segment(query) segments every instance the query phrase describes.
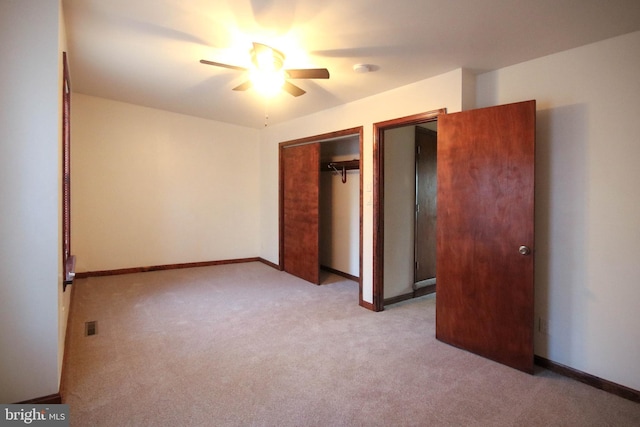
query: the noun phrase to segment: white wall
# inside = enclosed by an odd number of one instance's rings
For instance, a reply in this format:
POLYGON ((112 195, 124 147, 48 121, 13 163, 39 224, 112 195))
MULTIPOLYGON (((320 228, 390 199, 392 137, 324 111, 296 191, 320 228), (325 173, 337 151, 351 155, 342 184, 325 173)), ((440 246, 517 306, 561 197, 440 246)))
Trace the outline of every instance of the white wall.
POLYGON ((481 107, 531 99, 537 99, 536 242, 536 313, 548 321, 549 334, 536 333, 535 353, 551 360, 640 391, 640 281, 640 193, 637 188, 640 181, 640 77, 640 32, 634 33, 481 75, 477 78, 478 102, 481 107))
POLYGON ((384 283, 384 299, 388 298, 413 293, 414 273, 415 245, 415 126, 406 126, 385 131, 384 140, 384 283))
MULTIPOLYGON (((58 288, 58 373, 59 381, 61 380, 64 357, 66 336, 71 296, 71 288, 67 288, 63 292, 63 287, 59 285, 58 288)), ((58 113, 59 117, 59 148, 58 153, 59 157, 58 162, 60 179, 62 179, 62 152, 63 138, 62 129, 63 103, 64 93, 63 88, 64 75, 63 52, 67 51, 67 43, 63 9, 60 6, 59 21, 59 97, 58 104, 60 109, 58 113)), ((60 205, 60 220, 58 221, 59 229, 58 239, 62 247, 63 236, 62 229, 62 181, 58 186, 60 205)), ((64 253, 60 249, 59 256, 59 265, 62 266, 64 253)), ((59 281, 64 280, 64 271, 61 266, 59 281)))
POLYGON ((146 266, 234 259, 259 256, 260 229, 258 131, 251 129, 74 93, 72 121, 72 248, 77 257, 77 272, 94 271, 146 266))
POLYGON ((373 230, 372 226, 373 216, 372 196, 373 180, 373 138, 372 131, 374 123, 446 107, 449 112, 461 111, 462 105, 462 70, 456 70, 451 72, 328 110, 267 128, 262 131, 260 148, 261 184, 260 192, 262 211, 262 231, 260 253, 262 258, 278 263, 278 143, 363 125, 363 147, 362 170, 364 191, 363 222, 363 298, 365 302, 373 303, 372 276, 373 230))
MULTIPOLYGON (((342 176, 330 170, 320 173, 320 264, 359 278, 360 232, 360 170, 350 170, 346 172, 346 182, 342 183, 342 176)), ((322 152, 321 161, 335 161, 359 159, 359 138, 355 137, 345 141, 321 143, 322 152)))
POLYGON ((60 112, 61 70, 59 2, 47 0, 2 1, 0 4, 0 101, 0 261, 0 403, 11 403, 58 393, 59 386, 59 317, 59 291, 62 281, 60 231, 61 143, 60 112))
MULTIPOLYGON (((640 274, 640 194, 636 188, 640 178, 638 136, 640 132, 640 80, 636 77, 640 65, 640 32, 630 34, 481 75, 476 80, 476 102, 479 107, 537 99, 536 278, 536 314, 549 322, 549 334, 536 333, 535 353, 565 365, 635 389, 640 389, 640 370, 636 367, 640 356, 640 330, 637 326, 640 289, 637 285, 640 274)), ((452 112, 473 107, 472 81, 460 70, 267 129, 263 132, 261 148, 261 171, 262 229, 261 256, 274 262, 278 259, 277 142, 363 125, 364 224, 363 287, 365 301, 371 302, 372 290, 372 123, 443 107, 452 112)))

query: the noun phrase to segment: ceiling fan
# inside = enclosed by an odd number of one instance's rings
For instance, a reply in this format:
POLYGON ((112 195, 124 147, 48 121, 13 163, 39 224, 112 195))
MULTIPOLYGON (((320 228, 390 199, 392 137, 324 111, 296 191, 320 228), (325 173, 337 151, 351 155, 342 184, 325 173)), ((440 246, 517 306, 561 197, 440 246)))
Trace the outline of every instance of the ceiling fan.
POLYGON ((282 69, 285 57, 283 53, 269 46, 260 43, 254 42, 251 51, 251 58, 254 68, 252 69, 233 65, 210 61, 202 59, 199 63, 241 71, 249 73, 249 80, 248 80, 234 88, 235 91, 245 91, 262 83, 275 85, 277 90, 282 89, 295 97, 303 95, 307 92, 287 80, 290 79, 329 79, 329 72, 326 68, 302 69, 282 69))

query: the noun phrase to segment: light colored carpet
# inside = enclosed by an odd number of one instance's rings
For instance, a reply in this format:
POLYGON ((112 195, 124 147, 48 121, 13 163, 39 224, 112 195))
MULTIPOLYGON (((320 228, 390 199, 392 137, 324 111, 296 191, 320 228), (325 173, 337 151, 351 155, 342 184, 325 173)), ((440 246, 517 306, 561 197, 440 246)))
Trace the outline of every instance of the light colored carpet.
POLYGON ((322 286, 315 286, 259 263, 248 263, 77 280, 70 322, 70 332, 62 390, 64 402, 70 404, 71 426, 533 426, 640 426, 640 405, 541 369, 533 377, 434 340, 435 297, 428 296, 387 307, 384 312, 374 313, 358 306, 358 284, 330 275, 322 286), (98 334, 84 337, 84 322, 97 320, 98 334))

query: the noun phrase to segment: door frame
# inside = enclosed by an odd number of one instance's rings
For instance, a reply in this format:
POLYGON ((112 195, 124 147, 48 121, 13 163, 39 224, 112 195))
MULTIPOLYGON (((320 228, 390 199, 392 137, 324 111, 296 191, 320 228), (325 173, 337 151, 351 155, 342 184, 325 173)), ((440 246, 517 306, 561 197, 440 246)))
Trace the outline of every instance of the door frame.
POLYGON ((447 114, 446 107, 405 117, 374 123, 373 128, 374 141, 373 146, 373 231, 373 300, 372 307, 374 311, 384 311, 384 285, 383 281, 384 265, 384 132, 391 129, 415 125, 437 120, 439 115, 447 114))
POLYGON ((363 284, 362 280, 363 262, 363 183, 362 164, 363 142, 363 126, 350 128, 307 137, 281 142, 279 144, 279 162, 278 166, 279 182, 279 249, 279 256, 278 269, 284 271, 284 180, 283 157, 283 150, 291 146, 315 143, 321 143, 327 141, 345 138, 351 136, 358 136, 359 144, 360 177, 359 188, 359 277, 358 283, 359 285, 359 305, 367 307, 369 304, 363 300, 363 284))

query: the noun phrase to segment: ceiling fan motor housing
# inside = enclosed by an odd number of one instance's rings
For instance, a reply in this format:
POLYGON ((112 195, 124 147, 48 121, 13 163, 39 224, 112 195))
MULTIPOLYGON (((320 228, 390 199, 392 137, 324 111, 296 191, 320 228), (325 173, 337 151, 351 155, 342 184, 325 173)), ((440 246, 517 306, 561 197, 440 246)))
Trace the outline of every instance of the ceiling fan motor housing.
POLYGON ((265 45, 258 43, 254 43, 254 47, 251 51, 251 59, 254 65, 258 70, 265 71, 279 71, 283 66, 285 56, 282 52, 265 45))

